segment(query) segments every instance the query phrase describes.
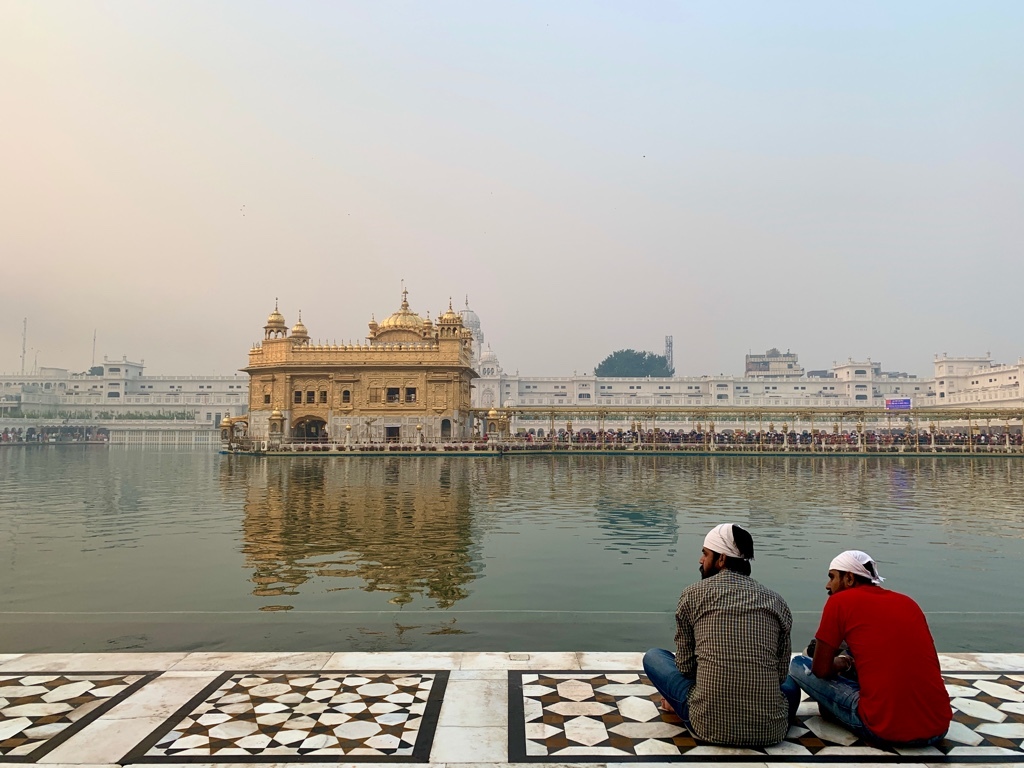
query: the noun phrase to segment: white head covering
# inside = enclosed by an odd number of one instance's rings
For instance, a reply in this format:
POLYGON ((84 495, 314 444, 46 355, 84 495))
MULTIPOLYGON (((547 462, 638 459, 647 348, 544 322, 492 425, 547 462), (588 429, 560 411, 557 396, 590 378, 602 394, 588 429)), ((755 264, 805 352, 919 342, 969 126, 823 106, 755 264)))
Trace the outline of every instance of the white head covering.
POLYGON ((735 542, 732 524, 720 524, 714 528, 705 536, 703 547, 717 553, 724 554, 730 557, 745 560, 753 560, 753 557, 748 558, 740 552, 735 542))
POLYGON ((867 578, 875 585, 880 585, 884 580, 878 573, 877 566, 873 560, 867 553, 857 550, 848 550, 835 557, 830 564, 829 569, 848 572, 867 578), (866 566, 871 563, 871 570, 866 566))

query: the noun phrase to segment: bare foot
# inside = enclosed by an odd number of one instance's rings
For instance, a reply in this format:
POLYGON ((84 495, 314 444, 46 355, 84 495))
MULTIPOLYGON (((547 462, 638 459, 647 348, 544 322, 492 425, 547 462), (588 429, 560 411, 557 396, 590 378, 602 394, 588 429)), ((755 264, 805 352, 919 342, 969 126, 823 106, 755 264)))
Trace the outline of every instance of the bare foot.
POLYGON ((663 697, 660 702, 660 709, 665 712, 672 713, 674 714, 674 710, 665 698, 663 697))

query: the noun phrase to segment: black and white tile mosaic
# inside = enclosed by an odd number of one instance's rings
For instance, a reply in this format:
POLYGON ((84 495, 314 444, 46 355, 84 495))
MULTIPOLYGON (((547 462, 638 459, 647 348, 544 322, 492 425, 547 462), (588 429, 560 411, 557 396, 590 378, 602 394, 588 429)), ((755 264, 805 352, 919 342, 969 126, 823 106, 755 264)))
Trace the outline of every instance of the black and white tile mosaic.
POLYGON ((447 679, 448 672, 227 672, 190 701, 126 757, 127 763, 189 762, 320 761, 427 762, 447 679))
POLYGON ((693 738, 675 715, 659 711, 660 697, 641 672, 509 672, 509 762, 595 762, 729 759, 763 762, 787 761, 872 762, 1024 761, 1024 675, 1017 673, 987 673, 956 672, 943 674, 954 706, 954 720, 944 741, 935 747, 893 750, 871 747, 840 727, 820 718, 815 703, 805 699, 798 710, 799 724, 793 725, 783 743, 769 747, 742 749, 706 745, 693 738))
POLYGON ((59 673, 0 674, 0 760, 7 762, 32 762, 56 747, 144 684, 153 675, 117 673, 89 673, 77 674, 63 672, 59 673))

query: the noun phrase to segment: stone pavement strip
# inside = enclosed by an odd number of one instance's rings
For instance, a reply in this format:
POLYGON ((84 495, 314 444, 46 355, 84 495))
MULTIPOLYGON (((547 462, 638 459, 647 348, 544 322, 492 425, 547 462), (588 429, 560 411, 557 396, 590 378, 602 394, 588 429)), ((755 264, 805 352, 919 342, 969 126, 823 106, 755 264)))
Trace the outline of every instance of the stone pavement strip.
POLYGON ((701 744, 688 734, 678 719, 657 710, 657 694, 641 672, 641 653, 200 653, 0 654, 0 767, 30 764, 52 766, 281 766, 376 763, 484 768, 513 764, 608 766, 621 762, 713 762, 718 766, 897 763, 915 768, 951 763, 990 764, 1024 763, 1024 654, 955 654, 939 656, 956 717, 945 741, 936 748, 893 751, 876 750, 819 717, 810 701, 800 705, 799 720, 781 744, 763 749, 729 749, 701 744))

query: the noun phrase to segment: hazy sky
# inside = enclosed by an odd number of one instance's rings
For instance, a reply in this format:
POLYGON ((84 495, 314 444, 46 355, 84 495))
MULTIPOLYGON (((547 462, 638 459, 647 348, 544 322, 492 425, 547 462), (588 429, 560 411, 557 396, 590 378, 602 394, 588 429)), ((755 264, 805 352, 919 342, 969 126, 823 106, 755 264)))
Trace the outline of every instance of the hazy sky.
POLYGON ((1022 297, 1024 278, 1024 6, 1022 2, 516 2, 68 2, 0 1, 0 371, 20 370, 22 317, 29 323, 27 364, 86 369, 97 330, 97 356, 145 358, 148 373, 229 373, 242 366, 277 297, 289 325, 301 314, 315 340, 362 339, 372 312, 379 320, 397 308, 404 277, 413 310, 432 314, 467 295, 505 369, 533 375, 584 373, 618 347, 662 351, 664 335, 674 334, 676 367, 680 374, 740 373, 745 352, 776 346, 797 351, 808 369, 869 355, 887 368, 930 374, 932 355, 985 353, 1007 362, 1024 355, 1022 297))

